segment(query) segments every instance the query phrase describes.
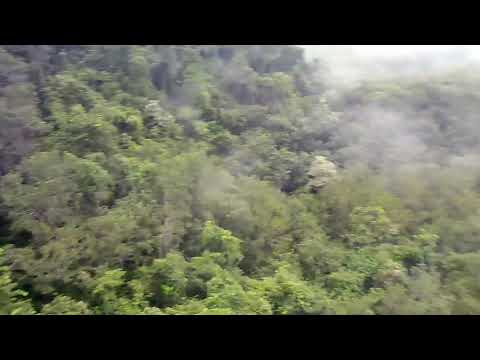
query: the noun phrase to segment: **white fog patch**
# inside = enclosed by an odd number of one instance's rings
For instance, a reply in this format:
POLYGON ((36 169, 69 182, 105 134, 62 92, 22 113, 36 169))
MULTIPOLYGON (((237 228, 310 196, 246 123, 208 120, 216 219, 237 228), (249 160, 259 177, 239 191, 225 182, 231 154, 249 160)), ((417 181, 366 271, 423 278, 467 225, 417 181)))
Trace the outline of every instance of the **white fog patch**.
POLYGON ((344 85, 351 85, 364 80, 375 80, 403 76, 416 76, 429 75, 465 66, 480 65, 480 45, 474 45, 299 45, 305 49, 305 54, 308 60, 317 59, 327 64, 330 70, 330 80, 339 86, 344 85))

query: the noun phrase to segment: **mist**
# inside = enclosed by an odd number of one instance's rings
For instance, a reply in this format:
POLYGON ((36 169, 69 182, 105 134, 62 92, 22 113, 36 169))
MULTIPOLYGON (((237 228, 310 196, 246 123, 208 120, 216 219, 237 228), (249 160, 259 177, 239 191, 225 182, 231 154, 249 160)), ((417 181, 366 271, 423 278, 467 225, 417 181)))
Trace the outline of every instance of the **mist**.
POLYGON ((463 170, 478 168, 479 160, 480 128, 476 103, 478 96, 475 73, 480 64, 480 46, 442 45, 304 45, 305 55, 309 61, 319 60, 329 70, 325 75, 330 90, 326 95, 340 119, 331 130, 327 130, 320 118, 308 125, 310 133, 327 133, 328 142, 314 142, 315 151, 326 151, 333 162, 347 169, 362 164, 390 175, 393 170, 406 166, 423 168, 432 166, 453 167, 463 170), (339 98, 344 98, 336 107, 335 102, 339 98))
POLYGON ((334 86, 350 86, 362 81, 387 79, 401 76, 408 77, 428 76, 469 66, 478 66, 480 62, 480 46, 476 45, 301 45, 308 60, 319 60, 329 68, 329 78, 334 86))

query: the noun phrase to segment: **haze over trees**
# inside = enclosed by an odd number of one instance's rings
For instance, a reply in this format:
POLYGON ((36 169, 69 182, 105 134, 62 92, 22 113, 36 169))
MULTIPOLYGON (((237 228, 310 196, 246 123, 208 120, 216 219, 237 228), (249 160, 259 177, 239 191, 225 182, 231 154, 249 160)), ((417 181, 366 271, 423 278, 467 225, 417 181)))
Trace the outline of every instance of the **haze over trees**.
POLYGON ((148 46, 66 45, 6 45, 0 49, 0 315, 44 315, 284 315, 317 314, 379 315, 480 314, 480 156, 480 80, 473 65, 458 68, 444 67, 432 73, 376 77, 340 86, 330 75, 336 63, 306 60, 303 48, 287 45, 152 45, 148 46))

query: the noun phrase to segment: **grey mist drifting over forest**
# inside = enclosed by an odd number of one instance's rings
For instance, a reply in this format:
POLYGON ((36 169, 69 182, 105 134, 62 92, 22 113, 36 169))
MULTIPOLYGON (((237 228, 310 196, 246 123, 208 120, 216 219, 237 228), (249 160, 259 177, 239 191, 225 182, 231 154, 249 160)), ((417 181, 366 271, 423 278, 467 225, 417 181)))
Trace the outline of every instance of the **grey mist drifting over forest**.
POLYGON ((317 59, 326 64, 332 79, 338 85, 351 85, 363 80, 375 80, 399 76, 414 76, 429 75, 461 68, 467 66, 477 66, 480 62, 480 46, 476 45, 300 45, 305 51, 306 57, 310 60, 317 59))
POLYGON ((446 102, 461 103, 474 94, 466 84, 472 80, 480 62, 480 46, 444 45, 301 45, 309 61, 318 60, 323 65, 321 77, 329 79, 329 89, 326 95, 332 107, 342 113, 341 120, 327 142, 316 145, 321 149, 335 149, 335 153, 324 152, 333 160, 346 166, 362 164, 385 170, 389 172, 403 165, 414 165, 429 166, 434 164, 471 166, 474 162, 478 161, 479 139, 480 130, 476 113, 469 111, 468 107, 457 107, 454 113, 462 118, 455 131, 464 139, 468 139, 457 144, 449 143, 443 134, 445 126, 442 119, 448 117, 443 109, 444 103, 437 103, 437 97, 444 98, 446 102), (337 95, 348 88, 359 94, 371 90, 368 85, 361 84, 375 83, 377 98, 381 98, 383 93, 398 87, 398 98, 395 104, 391 103, 387 106, 382 106, 382 101, 368 101, 355 104, 336 104, 337 95), (430 94, 419 106, 412 106, 413 93, 402 95, 403 91, 398 83, 413 89, 422 82, 431 83, 431 89, 419 87, 416 91, 426 92, 430 94), (450 81, 441 80, 448 74, 464 74, 467 68, 469 76, 449 76, 450 81))

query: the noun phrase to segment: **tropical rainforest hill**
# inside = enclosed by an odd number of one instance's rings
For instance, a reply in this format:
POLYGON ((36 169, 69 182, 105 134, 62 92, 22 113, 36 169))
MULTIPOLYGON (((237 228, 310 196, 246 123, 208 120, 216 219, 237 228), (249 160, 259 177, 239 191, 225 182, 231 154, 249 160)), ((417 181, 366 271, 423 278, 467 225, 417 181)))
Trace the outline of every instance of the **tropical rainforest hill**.
POLYGON ((480 314, 480 151, 480 78, 471 67, 423 76, 376 78, 351 87, 335 87, 323 62, 307 61, 300 46, 215 45, 87 46, 4 45, 0 47, 0 314, 154 314, 158 315, 249 314, 416 314, 480 314))

